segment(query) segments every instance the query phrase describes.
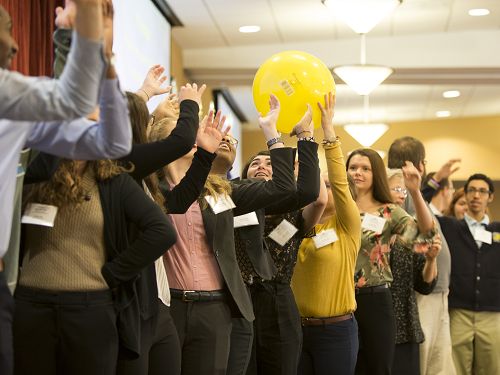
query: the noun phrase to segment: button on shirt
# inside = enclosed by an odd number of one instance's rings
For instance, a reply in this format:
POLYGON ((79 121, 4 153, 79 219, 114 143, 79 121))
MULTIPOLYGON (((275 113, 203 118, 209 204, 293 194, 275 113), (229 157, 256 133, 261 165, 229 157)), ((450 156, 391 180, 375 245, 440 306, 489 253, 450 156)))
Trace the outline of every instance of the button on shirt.
MULTIPOLYGON (((473 237, 475 236, 475 232, 477 228, 481 229, 485 229, 486 226, 490 224, 490 221, 488 215, 485 215, 483 219, 479 222, 465 213, 465 214, 464 218, 473 237)), ((478 249, 482 247, 483 242, 481 241, 477 241, 478 240, 475 241, 478 247, 478 249)))
MULTIPOLYGON (((181 215, 180 214, 168 215, 178 234, 178 241, 163 257, 164 262, 167 273, 170 288, 184 290, 216 290, 224 288, 224 280, 215 256, 209 243, 204 226, 201 209, 197 200, 191 206, 185 214, 181 215)), ((171 188, 175 187, 171 183, 171 188)))

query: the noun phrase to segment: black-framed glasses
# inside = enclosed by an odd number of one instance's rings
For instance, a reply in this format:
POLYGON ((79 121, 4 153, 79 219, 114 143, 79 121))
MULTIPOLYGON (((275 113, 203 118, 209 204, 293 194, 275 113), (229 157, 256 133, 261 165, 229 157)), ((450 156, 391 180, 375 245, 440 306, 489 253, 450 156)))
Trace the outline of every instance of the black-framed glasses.
POLYGON ((479 189, 479 190, 472 187, 467 189, 467 194, 473 196, 477 194, 475 193, 479 193, 480 195, 481 196, 485 196, 490 194, 491 193, 489 190, 482 188, 484 189, 479 189))
POLYGON ((390 189, 395 191, 401 194, 404 194, 405 197, 407 197, 407 191, 406 189, 398 188, 390 188, 390 189))
POLYGON ((228 135, 222 138, 222 141, 227 141, 235 148, 237 148, 239 142, 233 137, 228 134, 228 135))

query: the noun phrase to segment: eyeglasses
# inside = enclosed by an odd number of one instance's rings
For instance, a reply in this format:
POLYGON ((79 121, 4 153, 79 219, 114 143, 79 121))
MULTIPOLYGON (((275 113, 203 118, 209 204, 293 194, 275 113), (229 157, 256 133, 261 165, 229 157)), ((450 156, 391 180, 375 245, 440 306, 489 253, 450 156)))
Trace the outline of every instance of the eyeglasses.
POLYGON ((154 123, 155 119, 155 115, 151 114, 150 117, 150 119, 151 127, 154 123))
POLYGON ((477 194, 475 193, 479 193, 481 197, 482 196, 485 196, 490 194, 491 193, 489 190, 485 189, 480 189, 478 190, 474 188, 468 188, 467 190, 467 194, 473 196, 477 194))
POLYGON ((228 134, 223 139, 222 137, 222 141, 226 141, 230 143, 234 148, 237 148, 239 142, 233 137, 228 134))
POLYGON ((390 188, 390 189, 395 191, 401 194, 404 194, 405 197, 407 197, 407 190, 400 188, 390 188))
POLYGON ((455 188, 452 188, 450 189, 452 194, 455 194, 456 190, 455 188))
POLYGON ((426 160, 422 160, 422 164, 425 166, 427 163, 427 161, 426 160))

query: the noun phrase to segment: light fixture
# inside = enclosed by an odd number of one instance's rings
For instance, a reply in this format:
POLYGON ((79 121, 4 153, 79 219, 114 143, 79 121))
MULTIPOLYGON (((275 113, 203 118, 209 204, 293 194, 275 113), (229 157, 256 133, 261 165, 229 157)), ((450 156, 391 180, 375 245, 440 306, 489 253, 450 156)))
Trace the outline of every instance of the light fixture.
POLYGON ((473 9, 469 11, 468 14, 472 16, 484 16, 490 14, 490 11, 487 9, 473 9))
POLYGON ((448 98, 454 98, 460 96, 460 91, 456 90, 451 90, 453 91, 447 91, 443 93, 443 97, 448 98))
POLYGON ((439 111, 437 112, 436 113, 436 117, 448 117, 452 114, 451 113, 450 111, 439 111))
POLYGON ((340 18, 358 34, 364 34, 368 32, 397 7, 403 0, 322 0, 322 3, 334 11, 336 15, 340 18))
POLYGON ((260 31, 260 27, 258 26, 242 26, 244 27, 240 27, 239 30, 242 33, 252 33, 260 31))
POLYGON ((342 80, 356 91, 360 95, 367 95, 389 76, 393 73, 393 69, 384 66, 370 65, 348 65, 344 66, 340 66, 333 69, 334 73, 338 75, 342 80))
POLYGON ((364 147, 369 147, 385 133, 389 129, 389 125, 385 124, 349 124, 343 126, 344 130, 348 133, 357 141, 364 147))

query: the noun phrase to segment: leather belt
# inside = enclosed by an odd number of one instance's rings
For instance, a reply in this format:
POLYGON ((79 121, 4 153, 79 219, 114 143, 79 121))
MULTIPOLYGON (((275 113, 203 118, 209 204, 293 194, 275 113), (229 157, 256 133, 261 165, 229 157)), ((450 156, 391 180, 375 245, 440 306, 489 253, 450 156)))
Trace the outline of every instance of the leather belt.
POLYGON ((383 292, 390 287, 389 286, 388 284, 383 284, 377 286, 367 287, 355 288, 355 294, 364 294, 380 292, 383 292))
POLYGON ((301 322, 302 326, 319 325, 328 325, 332 323, 343 321, 347 320, 352 318, 352 313, 344 315, 326 318, 301 318, 301 322))
POLYGON ((226 300, 227 296, 227 292, 222 290, 206 291, 192 291, 186 290, 170 289, 171 297, 176 299, 180 299, 186 302, 207 302, 222 301, 226 300))

